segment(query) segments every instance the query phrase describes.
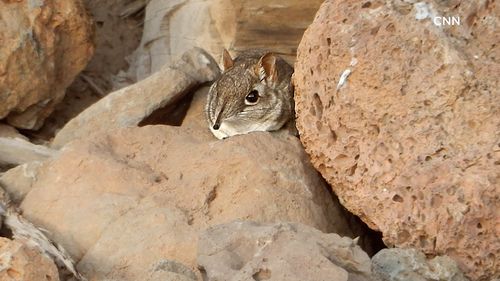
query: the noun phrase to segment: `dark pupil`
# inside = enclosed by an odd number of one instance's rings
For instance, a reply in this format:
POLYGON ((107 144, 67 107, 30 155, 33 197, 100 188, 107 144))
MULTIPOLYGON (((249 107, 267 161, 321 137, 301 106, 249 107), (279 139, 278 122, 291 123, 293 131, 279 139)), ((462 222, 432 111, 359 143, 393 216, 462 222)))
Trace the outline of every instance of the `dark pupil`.
POLYGON ((251 103, 253 103, 257 102, 257 101, 259 97, 258 91, 257 90, 253 90, 246 96, 246 100, 251 103))

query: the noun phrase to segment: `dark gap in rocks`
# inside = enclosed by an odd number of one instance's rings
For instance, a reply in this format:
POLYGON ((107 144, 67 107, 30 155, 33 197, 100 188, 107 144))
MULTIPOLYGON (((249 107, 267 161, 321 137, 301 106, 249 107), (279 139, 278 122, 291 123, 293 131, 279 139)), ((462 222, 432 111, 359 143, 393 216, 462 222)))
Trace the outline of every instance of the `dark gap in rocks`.
MULTIPOLYGON (((352 213, 343 206, 339 201, 338 197, 333 191, 329 184, 323 179, 328 187, 327 189, 331 196, 335 204, 341 205, 341 210, 355 236, 358 236, 359 236, 358 245, 368 254, 370 258, 372 257, 381 250, 388 247, 384 243, 382 239, 383 236, 381 232, 370 229, 367 224, 363 222, 360 218, 352 213)), ((357 237, 350 237, 355 238, 357 237)))
POLYGON ((201 275, 202 279, 202 281, 208 281, 208 276, 204 267, 200 266, 198 266, 198 269, 201 275))
POLYGON ((4 225, 6 224, 2 224, 2 226, 0 228, 0 237, 4 237, 6 238, 13 239, 13 234, 11 230, 4 225))
POLYGON ((189 109, 195 93, 198 88, 189 90, 189 92, 181 97, 179 100, 170 102, 170 104, 164 107, 159 108, 154 111, 147 117, 142 120, 138 125, 140 127, 150 125, 155 125, 160 124, 174 126, 181 126, 184 119, 189 109))
POLYGON ((7 171, 17 166, 18 165, 10 164, 0 163, 0 175, 1 177, 2 173, 7 171))
POLYGON ((189 108, 194 95, 188 94, 176 102, 161 108, 157 109, 139 123, 140 127, 148 125, 152 125, 161 124, 175 126, 180 126, 189 108))
POLYGON ((272 275, 271 274, 271 270, 267 269, 259 269, 259 271, 252 275, 252 278, 257 281, 270 280, 272 275))

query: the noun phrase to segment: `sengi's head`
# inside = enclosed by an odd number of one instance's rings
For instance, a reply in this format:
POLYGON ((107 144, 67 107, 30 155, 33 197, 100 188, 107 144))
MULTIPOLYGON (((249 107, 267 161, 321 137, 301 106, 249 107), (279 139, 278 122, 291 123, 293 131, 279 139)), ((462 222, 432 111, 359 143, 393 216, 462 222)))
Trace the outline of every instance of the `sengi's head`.
POLYGON ((230 136, 248 133, 254 131, 270 131, 279 129, 286 123, 292 114, 293 108, 293 92, 291 81, 292 68, 282 59, 271 53, 257 54, 249 54, 238 57, 235 61, 231 58, 228 52, 224 49, 223 58, 223 72, 219 79, 210 87, 206 110, 209 127, 213 134, 220 139, 230 136))

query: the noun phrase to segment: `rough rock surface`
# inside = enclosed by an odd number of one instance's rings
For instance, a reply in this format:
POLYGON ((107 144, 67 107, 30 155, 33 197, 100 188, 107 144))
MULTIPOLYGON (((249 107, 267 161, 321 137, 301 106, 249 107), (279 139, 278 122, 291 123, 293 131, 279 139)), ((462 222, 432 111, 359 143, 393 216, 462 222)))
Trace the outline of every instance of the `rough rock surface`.
POLYGON ((138 128, 126 128, 74 141, 65 146, 57 158, 47 162, 39 169, 36 180, 21 205, 25 218, 51 232, 51 238, 64 246, 76 260, 80 260, 78 267, 82 274, 92 280, 111 278, 122 280, 140 280, 150 274, 154 265, 163 260, 174 260, 195 269, 197 233, 208 226, 238 219, 246 219, 264 222, 289 221, 307 224, 326 232, 335 232, 345 235, 352 235, 340 206, 334 204, 323 181, 311 165, 297 138, 266 133, 254 133, 221 141, 212 138, 208 142, 204 133, 211 134, 206 127, 201 133, 188 127, 147 126, 138 128))
POLYGON ((203 280, 212 281, 276 280, 301 281, 305 280, 314 281, 330 280, 339 281, 367 281, 372 280, 370 258, 352 239, 340 236, 334 233, 326 234, 313 228, 299 224, 293 223, 261 224, 250 222, 236 221, 231 223, 211 227, 201 234, 198 249, 198 265, 202 271, 204 276, 203 280))
POLYGON ((424 254, 414 249, 400 249, 395 248, 391 249, 384 249, 378 252, 372 259, 372 268, 374 275, 381 280, 390 281, 431 281, 436 280, 459 281, 466 281, 468 280, 459 269, 456 263, 450 258, 446 256, 438 256, 427 260, 424 254))
POLYGON ((235 53, 251 48, 265 48, 278 52, 292 63, 295 59, 296 49, 305 29, 311 22, 322 0, 311 0, 307 1, 295 0, 248 1, 242 0, 177 0, 171 1, 151 0, 146 9, 143 37, 140 46, 131 58, 131 67, 127 75, 133 81, 138 81, 157 71, 165 64, 171 63, 189 47, 200 47, 206 50, 213 56, 219 59, 224 47, 235 53))
POLYGON ((21 241, 11 240, 0 236, 0 280, 5 281, 59 281, 59 274, 56 266, 53 261, 36 250, 32 249, 21 241))
POLYGON ((71 83, 76 75, 85 67, 93 52, 91 22, 80 0, 73 0, 61 1, 47 0, 33 1, 24 0, 20 1, 0 1, 0 102, 0 118, 7 118, 7 122, 18 128, 33 129, 39 128, 45 119, 64 96, 65 90, 71 83))
POLYGON ((154 111, 178 100, 198 85, 213 80, 218 77, 220 71, 216 63, 211 56, 201 49, 195 48, 185 52, 179 61, 172 65, 167 65, 155 74, 140 82, 120 90, 111 93, 90 107, 66 124, 58 133, 52 143, 52 147, 61 147, 69 141, 91 134, 101 134, 113 129, 137 125, 154 111))
POLYGON ((493 73, 500 73, 498 40, 499 4, 492 1, 431 1, 415 3, 411 1, 365 1, 326 1, 319 10, 314 22, 307 30, 299 47, 295 73, 297 124, 304 145, 314 165, 331 185, 343 204, 372 227, 381 231, 387 244, 421 249, 427 254, 448 255, 457 261, 460 267, 472 280, 488 280, 500 274, 497 261, 500 254, 500 235, 498 226, 500 203, 498 199, 500 170, 500 95, 498 79, 493 73), (432 19, 435 15, 460 16, 463 23, 459 26, 435 26, 432 19))

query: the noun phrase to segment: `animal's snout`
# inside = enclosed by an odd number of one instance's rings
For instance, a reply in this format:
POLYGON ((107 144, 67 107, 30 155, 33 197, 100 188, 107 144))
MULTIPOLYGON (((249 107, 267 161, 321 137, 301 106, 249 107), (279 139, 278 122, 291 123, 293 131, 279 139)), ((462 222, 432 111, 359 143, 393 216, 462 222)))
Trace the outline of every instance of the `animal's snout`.
POLYGON ((218 130, 220 128, 220 124, 219 123, 215 123, 213 126, 214 131, 215 130, 218 130))

